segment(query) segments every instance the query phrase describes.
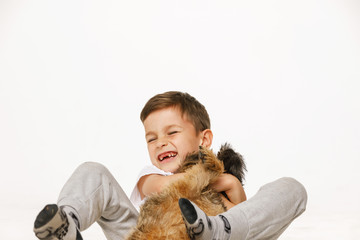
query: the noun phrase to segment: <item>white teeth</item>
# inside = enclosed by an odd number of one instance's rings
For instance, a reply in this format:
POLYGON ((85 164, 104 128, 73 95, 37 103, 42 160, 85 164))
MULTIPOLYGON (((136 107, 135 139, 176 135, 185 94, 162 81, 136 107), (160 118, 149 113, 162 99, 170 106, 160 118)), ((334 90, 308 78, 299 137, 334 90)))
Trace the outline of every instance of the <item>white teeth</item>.
POLYGON ((166 157, 174 157, 178 154, 174 153, 171 153, 167 155, 159 158, 160 162, 161 161, 166 157))

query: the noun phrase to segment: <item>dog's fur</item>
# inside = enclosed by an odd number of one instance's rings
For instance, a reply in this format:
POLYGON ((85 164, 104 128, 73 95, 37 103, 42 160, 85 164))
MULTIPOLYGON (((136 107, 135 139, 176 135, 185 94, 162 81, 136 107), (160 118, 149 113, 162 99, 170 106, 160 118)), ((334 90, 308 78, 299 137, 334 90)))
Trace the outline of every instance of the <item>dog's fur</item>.
POLYGON ((246 171, 246 167, 241 155, 237 153, 227 144, 221 147, 216 157, 212 151, 205 148, 200 148, 199 152, 189 155, 184 161, 178 172, 185 172, 184 177, 179 180, 172 183, 161 192, 150 196, 141 207, 137 225, 128 237, 127 240, 151 240, 155 239, 159 240, 172 239, 189 239, 181 214, 177 201, 181 198, 186 198, 192 201, 196 204, 206 213, 210 216, 214 216, 227 210, 221 198, 220 194, 211 189, 210 185, 215 182, 217 177, 223 173, 230 173, 237 177, 242 184, 244 179, 244 171, 246 171))

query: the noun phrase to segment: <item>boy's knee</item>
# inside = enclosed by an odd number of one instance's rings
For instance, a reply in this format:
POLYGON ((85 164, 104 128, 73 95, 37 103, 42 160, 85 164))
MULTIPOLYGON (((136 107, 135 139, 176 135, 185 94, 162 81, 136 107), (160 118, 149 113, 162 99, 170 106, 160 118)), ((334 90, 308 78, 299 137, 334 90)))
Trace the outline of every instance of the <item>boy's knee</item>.
POLYGON ((291 177, 284 177, 280 179, 282 180, 288 184, 289 186, 290 187, 291 187, 298 191, 304 193, 302 194, 306 194, 306 190, 304 186, 300 182, 295 179, 291 177))
POLYGON ((91 174, 107 174, 109 172, 107 168, 102 164, 97 162, 83 162, 78 168, 78 170, 87 172, 91 174))
POLYGON ((307 192, 305 188, 302 183, 301 183, 295 179, 290 177, 284 177, 280 179, 278 179, 284 182, 287 186, 287 189, 293 193, 295 198, 300 202, 303 207, 304 208, 305 208, 307 201, 307 192))
POLYGON ((305 188, 300 182, 295 179, 291 177, 283 177, 265 185, 261 188, 265 191, 270 191, 274 193, 279 194, 281 193, 287 195, 288 197, 300 202, 304 205, 306 205, 307 199, 307 193, 305 188))

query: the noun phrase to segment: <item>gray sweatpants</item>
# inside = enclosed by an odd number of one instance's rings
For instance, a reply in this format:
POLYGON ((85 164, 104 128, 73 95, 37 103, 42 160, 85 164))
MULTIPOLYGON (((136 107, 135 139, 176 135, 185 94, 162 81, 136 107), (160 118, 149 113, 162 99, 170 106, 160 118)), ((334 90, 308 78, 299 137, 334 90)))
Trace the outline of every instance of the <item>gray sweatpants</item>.
POLYGON ((251 198, 249 200, 235 206, 228 211, 222 214, 227 218, 231 225, 232 230, 231 239, 243 239, 270 240, 277 239, 281 235, 294 219, 304 212, 306 208, 307 198, 307 194, 305 188, 297 181, 295 179, 286 177, 267 184, 261 187, 257 193, 251 198), (234 236, 233 232, 237 234, 234 236))
MULTIPOLYGON (((65 184, 60 194, 58 201, 58 206, 67 206, 71 208, 79 221, 81 231, 85 230, 95 222, 99 224, 108 240, 120 240, 125 238, 131 228, 136 225, 138 213, 118 183, 109 171, 101 164, 92 162, 88 162, 79 166, 65 184)), ((232 223, 232 228, 240 228, 244 229, 244 234, 237 239, 276 239, 296 217, 302 213, 305 209, 307 197, 304 187, 298 182, 291 178, 283 178, 263 186, 252 198, 232 208, 224 214, 232 223)))
POLYGON ((86 229, 96 222, 100 225, 107 239, 112 240, 119 240, 124 239, 131 228, 136 225, 138 215, 137 211, 125 193, 110 172, 102 164, 91 162, 86 162, 79 166, 65 184, 60 194, 58 201, 58 206, 68 206, 74 208, 73 212, 79 220, 80 232, 86 229))

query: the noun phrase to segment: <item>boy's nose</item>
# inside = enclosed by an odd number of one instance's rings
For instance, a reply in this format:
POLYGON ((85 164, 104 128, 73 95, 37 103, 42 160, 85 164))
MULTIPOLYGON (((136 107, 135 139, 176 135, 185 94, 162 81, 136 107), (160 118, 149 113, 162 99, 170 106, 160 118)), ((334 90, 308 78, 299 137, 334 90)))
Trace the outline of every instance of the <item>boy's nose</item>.
POLYGON ((163 138, 161 139, 159 139, 158 143, 158 147, 163 147, 168 145, 168 143, 167 139, 163 138))

